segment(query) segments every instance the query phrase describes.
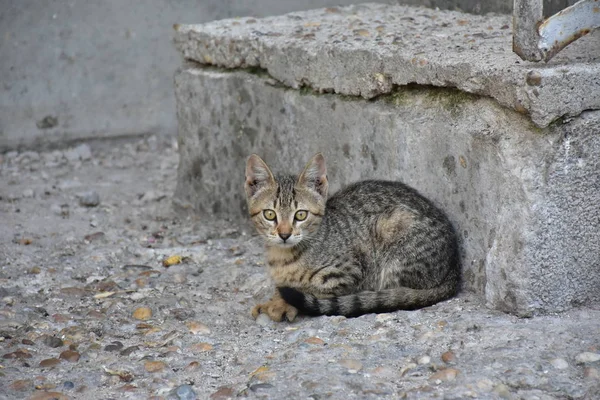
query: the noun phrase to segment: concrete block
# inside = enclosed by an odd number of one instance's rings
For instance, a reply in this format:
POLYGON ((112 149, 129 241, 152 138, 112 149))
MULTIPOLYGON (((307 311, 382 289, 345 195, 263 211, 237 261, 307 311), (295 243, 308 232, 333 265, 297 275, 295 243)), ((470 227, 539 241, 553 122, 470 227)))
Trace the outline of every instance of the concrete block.
POLYGON ((247 18, 224 20, 201 25, 180 25, 174 41, 185 58, 199 63, 226 68, 260 67, 284 85, 294 88, 309 87, 322 92, 373 98, 393 91, 395 87, 413 83, 458 88, 464 91, 493 98, 502 105, 529 116, 538 127, 545 127, 563 116, 578 116, 583 110, 600 109, 600 30, 590 34, 572 44, 547 64, 524 62, 512 52, 511 16, 507 15, 476 16, 463 13, 397 5, 364 4, 355 6, 314 10, 261 19, 247 18))
POLYGON ((176 194, 177 202, 201 214, 217 215, 235 220, 246 220, 243 185, 245 160, 254 151, 279 171, 299 171, 308 157, 321 150, 327 159, 332 190, 356 180, 367 178, 397 179, 410 184, 447 211, 460 235, 465 289, 480 292, 492 307, 521 315, 565 310, 575 305, 600 301, 600 111, 584 111, 579 117, 540 128, 523 115, 499 105, 496 100, 451 89, 426 86, 395 87, 387 94, 370 101, 357 97, 290 89, 266 74, 188 66, 178 73, 175 80, 179 128, 180 162, 176 194))

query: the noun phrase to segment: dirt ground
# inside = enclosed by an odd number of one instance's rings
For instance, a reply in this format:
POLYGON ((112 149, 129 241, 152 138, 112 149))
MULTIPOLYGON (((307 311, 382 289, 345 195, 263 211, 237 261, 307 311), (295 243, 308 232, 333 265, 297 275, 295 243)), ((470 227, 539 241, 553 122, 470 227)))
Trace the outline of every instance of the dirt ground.
POLYGON ((468 293, 426 309, 346 319, 342 317, 300 318, 293 323, 275 323, 262 316, 253 321, 249 312, 253 304, 268 297, 271 290, 263 264, 261 243, 242 221, 216 221, 179 215, 171 207, 178 160, 176 146, 169 141, 152 137, 136 142, 76 146, 62 151, 7 153, 0 157, 0 398, 10 399, 89 399, 142 398, 167 399, 287 398, 334 399, 403 398, 418 399, 600 399, 600 305, 591 305, 561 314, 522 319, 487 309, 478 297, 468 293))

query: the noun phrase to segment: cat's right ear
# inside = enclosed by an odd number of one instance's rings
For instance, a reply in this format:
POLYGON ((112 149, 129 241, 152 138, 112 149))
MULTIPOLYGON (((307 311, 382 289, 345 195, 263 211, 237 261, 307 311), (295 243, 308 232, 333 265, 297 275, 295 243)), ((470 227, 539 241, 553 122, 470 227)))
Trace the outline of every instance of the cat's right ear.
POLYGON ((245 189, 247 197, 250 198, 254 196, 257 192, 266 187, 275 183, 273 175, 266 163, 256 154, 252 154, 248 159, 246 165, 246 170, 245 175, 246 179, 245 184, 245 189))

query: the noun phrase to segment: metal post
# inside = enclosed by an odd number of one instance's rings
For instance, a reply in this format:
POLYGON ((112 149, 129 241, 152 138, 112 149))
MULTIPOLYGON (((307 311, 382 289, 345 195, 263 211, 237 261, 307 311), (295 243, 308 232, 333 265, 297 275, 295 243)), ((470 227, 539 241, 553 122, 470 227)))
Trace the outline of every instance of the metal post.
POLYGON ((544 21, 543 16, 543 0, 514 0, 513 19, 513 51, 523 59, 531 61, 549 60, 561 50, 569 44, 595 29, 600 27, 600 0, 582 0, 550 17, 544 21))

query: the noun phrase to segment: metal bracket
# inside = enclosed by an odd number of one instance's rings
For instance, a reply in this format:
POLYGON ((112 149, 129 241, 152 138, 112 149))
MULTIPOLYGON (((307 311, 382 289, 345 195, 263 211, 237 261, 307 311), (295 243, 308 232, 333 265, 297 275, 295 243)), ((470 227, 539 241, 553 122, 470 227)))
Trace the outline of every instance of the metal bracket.
POLYGON ((514 0, 513 19, 513 51, 525 60, 534 61, 548 61, 567 45, 583 36, 600 27, 600 0, 582 0, 550 17, 544 21, 543 14, 543 0, 514 0))

